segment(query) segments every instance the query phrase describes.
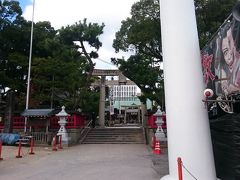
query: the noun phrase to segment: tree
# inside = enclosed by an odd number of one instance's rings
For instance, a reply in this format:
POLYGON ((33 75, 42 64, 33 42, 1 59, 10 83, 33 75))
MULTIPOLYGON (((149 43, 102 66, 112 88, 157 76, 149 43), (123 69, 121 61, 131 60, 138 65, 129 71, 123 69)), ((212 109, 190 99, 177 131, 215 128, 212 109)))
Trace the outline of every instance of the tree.
POLYGON ((11 1, 1 0, 0 3, 0 90, 1 94, 4 94, 7 87, 11 87, 11 85, 18 89, 22 89, 24 85, 20 83, 24 77, 22 73, 25 69, 24 59, 26 54, 26 48, 23 44, 25 36, 22 36, 19 23, 26 25, 26 21, 21 17, 22 11, 19 5, 19 2, 15 1, 11 1), (16 61, 10 61, 9 58, 10 57, 16 58, 14 57, 19 56, 18 59, 20 63, 17 66, 16 61), (21 53, 16 53, 16 49, 20 50, 21 48, 21 53), (25 54, 24 52, 25 49, 25 54))
POLYGON ((98 54, 97 52, 102 45, 102 44, 99 39, 99 37, 103 32, 104 25, 103 22, 101 26, 96 23, 88 23, 87 25, 87 19, 84 19, 84 20, 74 24, 75 25, 68 26, 64 28, 64 27, 59 31, 60 35, 61 42, 67 45, 73 46, 78 49, 81 55, 85 57, 88 62, 88 67, 86 72, 87 74, 86 87, 90 85, 90 82, 95 64, 93 63, 92 58, 98 58, 98 54), (87 50, 85 42, 86 43, 91 47, 95 49, 92 50, 87 50))
POLYGON ((122 25, 120 29, 121 30, 116 33, 116 37, 113 42, 113 46, 117 52, 121 51, 134 51, 136 55, 132 55, 127 61, 123 59, 118 59, 112 58, 112 62, 118 65, 123 74, 133 81, 138 85, 141 90, 143 94, 141 98, 144 104, 147 98, 158 101, 158 102, 162 101, 162 98, 158 98, 163 96, 162 79, 163 81, 162 73, 159 67, 162 60, 161 51, 161 37, 160 28, 159 5, 159 0, 142 0, 136 3, 132 6, 131 13, 132 17, 122 21, 122 25))
POLYGON ((126 62, 124 59, 112 59, 112 60, 115 64, 120 65, 119 69, 123 72, 124 72, 124 75, 136 83, 136 84, 141 90, 143 94, 140 97, 140 98, 144 104, 148 98, 156 101, 160 104, 162 103, 163 95, 164 97, 163 87, 163 83, 162 70, 160 70, 159 66, 153 65, 153 61, 151 57, 147 56, 139 55, 133 55, 135 56, 131 56, 126 62))
POLYGON ((233 7, 238 1, 239 0, 212 0, 208 1, 204 0, 195 0, 195 7, 197 22, 199 38, 200 43, 200 47, 203 48, 206 44, 212 37, 213 35, 223 23, 227 17, 231 14, 231 11, 233 7))
POLYGON ((159 0, 142 0, 132 5, 131 13, 132 17, 122 21, 121 30, 116 33, 116 37, 113 42, 113 46, 117 53, 119 50, 126 51, 134 51, 138 54, 141 54, 153 57, 157 61, 161 60, 162 58, 159 52, 161 52, 161 37, 160 28, 159 7, 159 0))
MULTIPOLYGON (((83 43, 87 42, 93 46, 98 47, 98 41, 94 42, 94 33, 91 32, 91 24, 88 26, 81 26, 77 28, 75 25, 64 27, 59 30, 59 33, 53 30, 49 24, 45 22, 41 22, 37 27, 37 35, 34 40, 36 42, 34 51, 36 56, 33 60, 32 65, 32 89, 31 87, 32 106, 44 106, 52 104, 56 106, 61 106, 62 103, 69 108, 77 110, 80 106, 84 111, 84 103, 90 94, 89 87, 91 80, 90 74, 88 73, 89 67, 94 68, 91 58, 91 54, 86 54, 86 49, 83 43), (83 51, 79 51, 79 46, 74 43, 80 39, 82 46, 83 51), (78 35, 84 34, 91 33, 91 37, 78 37, 78 35)), ((95 24, 96 28, 97 24, 95 24)), ((91 103, 89 103, 90 107, 91 103)))
MULTIPOLYGON (((117 52, 121 51, 132 51, 136 53, 126 60, 124 59, 120 59, 112 58, 112 62, 118 65, 123 74, 136 83, 147 98, 154 100, 162 104, 164 92, 163 89, 163 72, 159 63, 162 62, 161 38, 160 25, 159 0, 141 0, 138 2, 133 4, 131 11, 131 17, 123 21, 120 29, 116 34, 113 42, 113 46, 117 52), (155 96, 151 95, 155 93, 155 96)), ((230 13, 231 9, 238 0, 223 1, 225 0, 213 0, 209 1, 205 0, 195 0, 196 13, 200 43, 202 48, 227 17, 230 13)))
POLYGON ((0 0, 0 28, 1 30, 5 27, 9 25, 14 21, 17 19, 19 19, 22 14, 22 11, 20 5, 19 7, 19 2, 14 0, 13 1, 5 0, 0 0))
MULTIPOLYGON (((53 28, 49 22, 42 22, 34 23, 34 28, 33 45, 31 71, 30 100, 29 108, 38 108, 42 107, 47 108, 51 106, 55 107, 65 105, 69 108, 76 109, 80 107, 88 111, 90 109, 85 107, 87 100, 97 96, 98 91, 90 89, 91 75, 92 69, 94 65, 91 58, 97 58, 97 50, 101 47, 101 43, 98 38, 102 31, 104 25, 100 26, 94 23, 87 24, 85 19, 83 23, 79 22, 71 26, 64 27, 58 31, 53 28), (95 48, 95 51, 87 52, 84 42, 95 48), (80 44, 75 44, 76 40, 80 44)), ((21 9, 17 1, 0 1, 1 9, 0 16, 2 24, 0 31, 0 91, 2 95, 7 88, 17 91, 17 99, 18 109, 24 109, 26 96, 26 83, 28 68, 29 43, 30 39, 31 22, 21 17, 21 9)), ((97 101, 92 102, 87 102, 89 106, 96 108, 97 101)))

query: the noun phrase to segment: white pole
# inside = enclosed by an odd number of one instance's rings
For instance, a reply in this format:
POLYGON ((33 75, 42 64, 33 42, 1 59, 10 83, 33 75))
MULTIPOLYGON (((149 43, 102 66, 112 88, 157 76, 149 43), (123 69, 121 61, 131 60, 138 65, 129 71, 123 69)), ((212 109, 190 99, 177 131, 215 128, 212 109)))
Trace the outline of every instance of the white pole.
MULTIPOLYGON (((27 88, 26 103, 26 111, 29 107, 29 100, 30 88, 31 68, 32 54, 32 50, 33 36, 33 32, 34 18, 35 4, 35 0, 33 0, 33 5, 32 16, 31 31, 30 43, 29 58, 28 74, 27 81, 27 88)), ((26 132, 27 128, 27 118, 25 118, 24 128, 24 132, 26 132)))
POLYGON ((193 175, 195 179, 204 180, 216 180, 215 168, 212 147, 208 117, 207 112, 202 101, 204 88, 202 75, 200 53, 195 14, 194 1, 192 0, 186 0, 182 1, 178 0, 160 0, 160 7, 161 27, 164 65, 164 72, 165 92, 167 117, 168 139, 169 173, 169 174, 160 180, 178 180, 177 162, 177 158, 181 157, 184 166, 191 173, 188 173, 183 167, 183 180, 194 180, 193 175))

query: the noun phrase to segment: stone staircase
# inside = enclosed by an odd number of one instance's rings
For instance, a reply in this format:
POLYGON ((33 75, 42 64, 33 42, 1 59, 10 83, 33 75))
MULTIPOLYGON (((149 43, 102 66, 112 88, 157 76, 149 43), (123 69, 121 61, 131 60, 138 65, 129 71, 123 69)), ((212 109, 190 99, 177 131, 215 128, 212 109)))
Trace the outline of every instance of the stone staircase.
POLYGON ((142 144, 145 142, 144 139, 143 129, 139 127, 134 128, 136 127, 126 128, 122 127, 120 128, 115 127, 111 128, 95 128, 90 130, 84 140, 83 140, 82 144, 142 144))

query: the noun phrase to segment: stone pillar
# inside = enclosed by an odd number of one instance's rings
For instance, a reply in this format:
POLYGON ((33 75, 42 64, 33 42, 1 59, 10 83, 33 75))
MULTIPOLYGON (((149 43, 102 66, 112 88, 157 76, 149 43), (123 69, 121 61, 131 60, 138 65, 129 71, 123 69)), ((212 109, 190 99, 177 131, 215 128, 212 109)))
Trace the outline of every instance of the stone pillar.
POLYGON ((100 96, 99 109, 99 123, 100 127, 105 127, 105 76, 101 76, 100 92, 100 96))
POLYGON ((147 115, 147 109, 146 104, 142 103, 141 104, 141 118, 142 116, 141 120, 142 118, 142 123, 143 127, 147 127, 147 118, 146 113, 147 115))
MULTIPOLYGON (((186 0, 182 1, 178 0, 160 0, 161 31, 162 35, 163 60, 164 64, 164 75, 165 89, 168 141, 169 171, 169 175, 162 178, 161 180, 178 180, 177 162, 177 158, 181 157, 184 165, 188 170, 196 179, 209 180, 216 180, 216 176, 210 132, 209 122, 206 110, 202 101, 204 88, 199 45, 195 14, 194 1, 192 0, 186 0)), ((184 180, 192 180, 191 175, 184 170, 183 173, 184 180)))
POLYGON ((6 133, 12 133, 13 117, 12 119, 14 112, 14 108, 15 104, 14 106, 15 100, 14 102, 15 94, 13 90, 9 90, 7 93, 7 105, 5 111, 4 125, 4 129, 3 132, 6 133))

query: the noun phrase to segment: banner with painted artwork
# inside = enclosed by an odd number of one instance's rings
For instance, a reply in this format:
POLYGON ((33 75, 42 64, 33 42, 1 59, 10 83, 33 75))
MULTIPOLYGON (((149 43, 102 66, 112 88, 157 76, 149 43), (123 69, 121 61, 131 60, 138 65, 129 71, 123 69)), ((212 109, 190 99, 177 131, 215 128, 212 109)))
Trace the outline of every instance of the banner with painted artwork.
POLYGON ((216 34, 210 42, 206 45, 202 51, 202 63, 204 80, 206 87, 212 89, 216 96, 220 97, 225 96, 225 97, 240 93, 240 19, 239 12, 237 12, 235 7, 232 14, 219 29, 216 34))

